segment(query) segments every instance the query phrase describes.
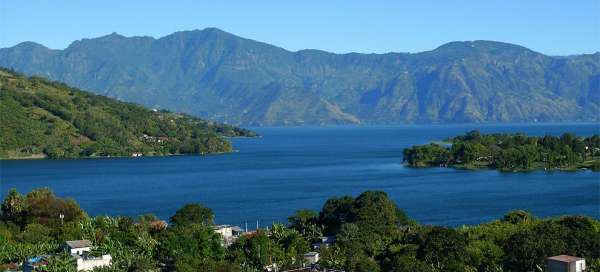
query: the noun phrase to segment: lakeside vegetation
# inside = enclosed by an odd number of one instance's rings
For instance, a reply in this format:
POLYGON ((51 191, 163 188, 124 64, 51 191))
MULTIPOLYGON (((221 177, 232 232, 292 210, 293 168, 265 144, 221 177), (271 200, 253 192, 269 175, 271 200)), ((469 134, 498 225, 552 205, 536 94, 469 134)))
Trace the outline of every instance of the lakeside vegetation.
POLYGON ((347 196, 331 198, 325 202, 321 211, 299 210, 289 218, 287 225, 275 223, 267 229, 243 235, 228 247, 224 247, 220 235, 213 230, 214 216, 211 210, 199 204, 189 204, 178 210, 167 225, 152 215, 141 215, 134 218, 128 217, 88 216, 74 200, 58 198, 49 189, 38 189, 23 195, 11 189, 1 205, 0 240, 0 270, 37 255, 54 254, 47 266, 48 271, 74 271, 74 263, 68 254, 61 253, 60 245, 66 240, 87 239, 93 242, 93 254, 110 253, 114 259, 111 267, 98 268, 94 271, 262 271, 266 266, 276 262, 281 269, 296 268, 302 266, 303 254, 313 250, 310 245, 324 235, 335 236, 335 244, 319 249, 321 257, 319 263, 322 268, 344 269, 348 271, 421 271, 426 272, 463 271, 545 271, 544 258, 555 255, 567 254, 586 258, 589 271, 600 271, 600 222, 593 218, 575 215, 540 219, 524 211, 514 211, 497 220, 472 226, 464 226, 456 228, 422 225, 409 218, 384 192, 368 191, 356 197, 347 196), (64 214, 63 223, 58 214, 64 214))
POLYGON ((433 143, 425 145, 417 145, 403 150, 403 161, 413 167, 451 167, 469 169, 476 169, 489 168, 504 171, 565 170, 590 169, 594 171, 600 171, 600 135, 595 135, 588 137, 578 137, 570 133, 565 133, 559 137, 547 135, 540 137, 533 137, 520 134, 482 134, 477 131, 471 131, 462 136, 447 139, 448 145, 433 143))
POLYGON ((126 156, 139 155, 148 156, 182 154, 202 154, 228 152, 232 151, 231 143, 223 137, 256 136, 252 131, 224 124, 219 124, 183 114, 174 113, 164 110, 152 110, 135 104, 122 102, 106 97, 79 90, 58 82, 54 82, 38 77, 29 77, 0 68, 0 158, 64 158, 126 156))

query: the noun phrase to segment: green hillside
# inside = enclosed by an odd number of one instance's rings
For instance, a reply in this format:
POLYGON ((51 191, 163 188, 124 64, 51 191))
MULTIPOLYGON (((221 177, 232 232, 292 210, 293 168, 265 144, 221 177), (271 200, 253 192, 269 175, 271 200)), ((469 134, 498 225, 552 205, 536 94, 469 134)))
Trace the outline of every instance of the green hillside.
POLYGON ((67 158, 109 156, 130 156, 141 154, 145 156, 179 154, 206 154, 232 151, 231 143, 223 136, 255 136, 254 132, 227 125, 217 124, 183 114, 148 109, 135 104, 121 102, 116 100, 82 91, 57 82, 53 82, 37 77, 28 77, 6 70, 0 70, 0 158, 67 158))

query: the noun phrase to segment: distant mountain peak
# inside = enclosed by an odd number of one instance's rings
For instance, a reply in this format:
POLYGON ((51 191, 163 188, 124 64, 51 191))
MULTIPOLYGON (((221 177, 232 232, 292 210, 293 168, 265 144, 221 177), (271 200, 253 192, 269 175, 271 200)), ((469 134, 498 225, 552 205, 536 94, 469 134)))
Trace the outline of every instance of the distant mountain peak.
POLYGON ((65 50, 54 50, 49 54, 36 44, 0 49, 0 65, 30 74, 38 74, 127 101, 163 107, 234 124, 253 124, 258 125, 364 123, 392 124, 416 122, 517 122, 598 120, 600 113, 599 95, 600 63, 599 54, 567 57, 553 57, 540 54, 518 45, 494 41, 481 40, 450 42, 430 51, 411 54, 362 54, 358 53, 338 54, 317 50, 289 51, 276 46, 245 38, 212 27, 203 29, 177 32, 157 39, 149 37, 125 37, 116 33, 93 39, 86 39, 75 42, 65 50))
POLYGON ((29 50, 52 50, 45 46, 35 42, 29 41, 24 41, 26 42, 22 42, 14 46, 14 48, 17 48, 29 50))
POLYGON ((508 43, 495 41, 485 40, 475 40, 473 41, 457 41, 449 42, 438 47, 433 51, 441 51, 455 53, 480 52, 502 52, 506 53, 523 52, 534 52, 529 49, 519 45, 508 43))

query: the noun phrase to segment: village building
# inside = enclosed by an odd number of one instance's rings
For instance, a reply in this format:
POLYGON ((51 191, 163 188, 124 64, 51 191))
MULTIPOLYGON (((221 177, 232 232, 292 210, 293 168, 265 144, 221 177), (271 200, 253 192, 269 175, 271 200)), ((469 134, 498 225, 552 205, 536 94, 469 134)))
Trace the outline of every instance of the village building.
POLYGON ((227 225, 216 225, 218 226, 213 226, 213 230, 217 233, 219 233, 223 238, 223 244, 224 246, 228 246, 232 244, 243 232, 241 228, 237 226, 227 225))
POLYGON ((326 248, 327 248, 333 245, 335 241, 335 236, 322 236, 320 239, 320 241, 312 244, 313 249, 326 248))
POLYGON ((578 257, 571 256, 565 255, 560 255, 556 256, 550 257, 546 259, 547 268, 549 272, 582 272, 586 271, 586 266, 585 259, 578 257))
POLYGON ((43 256, 38 256, 27 259, 23 264, 22 271, 25 272, 39 271, 47 266, 49 262, 48 261, 51 257, 51 255, 41 255, 43 256))
POLYGON ((66 241, 66 245, 72 257, 76 259, 77 271, 90 271, 97 267, 110 266, 112 262, 112 258, 110 254, 106 254, 99 256, 92 256, 89 254, 91 250, 92 245, 91 241, 87 240, 75 240, 71 241, 66 241))
POLYGON ((91 250, 92 245, 91 241, 87 240, 74 240, 72 241, 66 241, 66 245, 68 250, 70 254, 75 254, 80 255, 91 250))
POLYGON ((96 257, 97 256, 89 256, 86 254, 83 255, 74 255, 72 256, 76 258, 77 270, 78 271, 90 271, 98 267, 101 267, 110 266, 112 261, 112 258, 110 254, 107 254, 96 257))
POLYGON ((308 252, 303 255, 305 261, 309 264, 314 264, 319 262, 319 253, 317 252, 308 252))

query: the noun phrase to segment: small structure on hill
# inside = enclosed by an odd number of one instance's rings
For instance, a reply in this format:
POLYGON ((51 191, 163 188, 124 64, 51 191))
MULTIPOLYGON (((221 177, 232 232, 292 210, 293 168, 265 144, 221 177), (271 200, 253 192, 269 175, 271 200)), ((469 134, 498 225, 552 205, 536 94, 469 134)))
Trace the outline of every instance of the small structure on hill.
POLYGON ((565 255, 560 255, 556 256, 550 257, 546 259, 547 268, 549 272, 582 272, 586 271, 586 266, 585 259, 578 257, 571 256, 565 255))
POLYGON ((89 271, 93 270, 98 267, 111 266, 112 258, 110 254, 106 254, 99 256, 92 256, 85 254, 83 255, 72 255, 76 260, 77 267, 77 271, 89 271))
POLYGON ((213 226, 213 230, 217 233, 219 233, 223 238, 224 245, 227 246, 231 245, 243 232, 241 228, 237 226, 227 225, 216 225, 218 226, 213 226))
POLYGON ((51 257, 51 255, 40 255, 42 256, 38 256, 27 259, 23 264, 22 270, 25 272, 39 271, 43 269, 49 264, 49 260, 51 257))
POLYGON ((110 254, 106 254, 99 256, 94 256, 90 255, 92 245, 91 241, 87 240, 75 240, 71 241, 66 241, 66 245, 68 250, 71 255, 76 261, 77 271, 90 271, 97 267, 110 266, 112 262, 112 258, 110 254))
POLYGON ((319 242, 313 243, 312 245, 313 249, 326 248, 333 245, 335 242, 335 236, 322 236, 319 242))
POLYGON ((304 260, 309 264, 314 264, 319 262, 319 253, 317 252, 309 252, 302 255, 304 256, 304 260))
POLYGON ((87 240, 74 240, 70 241, 65 242, 70 254, 76 254, 80 255, 91 250, 92 245, 91 241, 87 240))

